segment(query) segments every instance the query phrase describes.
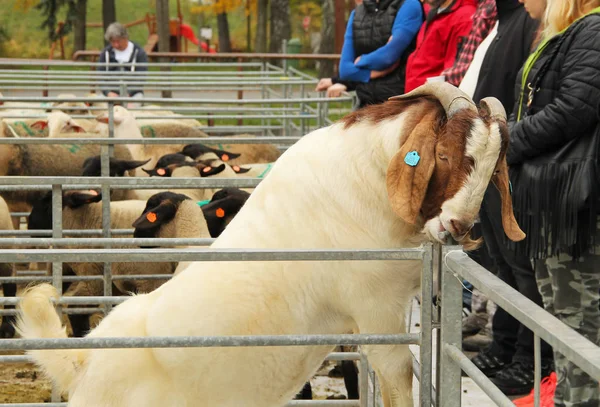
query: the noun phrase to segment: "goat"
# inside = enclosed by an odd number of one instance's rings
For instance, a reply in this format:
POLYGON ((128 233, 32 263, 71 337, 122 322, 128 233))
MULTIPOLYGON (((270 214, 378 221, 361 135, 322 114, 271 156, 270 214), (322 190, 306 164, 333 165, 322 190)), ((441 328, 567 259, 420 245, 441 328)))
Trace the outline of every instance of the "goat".
MULTIPOLYGON (((448 83, 430 83, 384 104, 360 109, 330 126, 309 133, 285 152, 212 247, 240 249, 386 249, 418 246, 427 241, 444 242, 450 235, 459 242, 472 243, 469 234, 490 179, 500 188, 504 231, 512 241, 525 238, 514 217, 508 186, 508 171, 505 158, 508 141, 505 111, 496 99, 483 98, 479 111, 469 97, 448 83)), ((405 333, 405 310, 420 284, 421 260, 401 261, 195 262, 152 293, 134 296, 116 307, 87 337, 91 338, 132 336, 338 334, 348 333, 405 333)), ((28 352, 64 392, 68 392, 70 406, 163 406, 278 407, 292 398, 335 346, 299 346, 295 347, 264 347, 38 350, 28 352)), ((406 345, 376 345, 362 348, 378 375, 385 407, 412 407, 412 357, 406 345)), ((58 296, 53 287, 47 284, 29 290, 20 300, 18 330, 24 338, 62 338, 66 335, 50 299, 58 296)))

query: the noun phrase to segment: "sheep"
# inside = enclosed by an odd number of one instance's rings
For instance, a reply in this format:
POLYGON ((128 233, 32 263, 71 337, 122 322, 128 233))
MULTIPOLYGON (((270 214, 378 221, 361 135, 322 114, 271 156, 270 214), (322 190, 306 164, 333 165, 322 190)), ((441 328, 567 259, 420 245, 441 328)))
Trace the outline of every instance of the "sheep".
MULTIPOLYGON (((215 177, 228 177, 235 176, 232 170, 222 163, 209 165, 193 162, 191 163, 175 164, 167 167, 163 176, 182 178, 215 177)), ((197 201, 202 201, 210 198, 217 190, 212 188, 197 188, 191 189, 177 189, 173 191, 184 194, 197 201)), ((147 199, 152 195, 158 192, 157 190, 136 190, 135 193, 138 199, 147 199)))
MULTIPOLYGON (((102 229, 102 215, 101 194, 95 191, 72 191, 63 192, 63 229, 102 229)), ((111 228, 128 229, 144 209, 147 201, 139 200, 110 202, 111 228)), ((112 275, 143 274, 172 274, 177 266, 177 262, 160 263, 112 263, 112 275)), ((50 230, 52 226, 52 195, 48 192, 32 209, 28 221, 28 228, 38 230, 50 230)), ((112 283, 117 290, 117 294, 124 294, 128 292, 150 292, 163 283, 159 280, 116 280, 112 283)), ((103 294, 103 281, 80 281, 70 285, 64 294, 67 296, 91 296, 103 294)), ((79 276, 103 275, 103 263, 66 263, 65 267, 69 272, 79 276)), ((89 315, 69 315, 74 336, 83 336, 89 329, 89 315)), ((210 236, 206 225, 204 223, 205 237, 210 236)))
MULTIPOLYGON (((13 224, 8 206, 4 199, 0 198, 0 230, 14 230, 13 224)), ((15 317, 7 314, 2 317, 2 322, 0 325, 0 338, 12 338, 15 332, 14 327, 15 317)), ((16 296, 16 283, 0 283, 2 286, 4 298, 16 296)), ((14 273, 14 264, 10 263, 0 263, 0 277, 11 277, 14 273)), ((8 309, 14 308, 13 306, 6 306, 3 308, 8 309)))
MULTIPOLYGON (((110 157, 109 162, 109 177, 122 177, 126 175, 134 178, 136 169, 148 163, 149 160, 142 161, 128 160, 121 160, 114 157, 110 157)), ((89 157, 84 161, 82 171, 82 176, 87 177, 101 177, 101 156, 92 156, 94 157, 89 157)), ((135 190, 127 189, 111 189, 111 201, 119 201, 139 198, 135 190)))
MULTIPOLYGON (((57 101, 52 103, 52 108, 45 110, 48 112, 65 111, 70 114, 89 115, 90 113, 87 103, 74 101, 75 102, 61 102, 57 101)), ((60 94, 55 97, 61 99, 75 99, 78 97, 73 94, 60 94)))
MULTIPOLYGON (((281 156, 266 179, 257 188, 234 219, 211 247, 217 249, 381 249, 416 247, 428 241, 443 242, 450 236, 462 243, 473 244, 469 234, 490 179, 501 190, 504 231, 511 240, 522 240, 525 236, 514 219, 508 186, 508 171, 505 158, 508 140, 505 111, 497 99, 483 98, 479 111, 469 97, 448 83, 431 83, 380 105, 362 108, 330 126, 308 133, 281 156)), ((133 297, 115 307, 87 337, 101 337, 326 334, 341 334, 349 332, 398 334, 405 332, 405 310, 420 285, 421 260, 393 261, 195 262, 153 292, 133 297)), ((219 406, 274 407, 284 405, 314 373, 333 346, 301 346, 293 347, 258 347, 41 350, 28 352, 62 391, 68 393, 70 406, 219 406)), ((407 345, 368 345, 362 348, 378 375, 385 407, 412 407, 412 358, 407 345)), ((51 300, 59 295, 47 284, 29 290, 19 302, 18 332, 25 338, 65 338, 65 334, 51 300)))
MULTIPOLYGON (((79 145, 75 139, 73 144, 48 145, 38 144, 21 145, 9 144, 0 145, 0 176, 81 176, 81 168, 86 158, 100 154, 100 146, 94 145, 79 145)), ((7 202, 12 211, 29 211, 32 205, 44 194, 40 191, 9 191, 0 193, 7 202)), ((114 145, 114 156, 119 159, 130 160, 132 157, 127 147, 120 145, 114 145)))
POLYGON ((41 131, 48 127, 48 138, 58 138, 64 133, 85 133, 96 128, 96 123, 92 123, 84 120, 75 120, 69 115, 61 111, 54 111, 48 114, 47 118, 38 120, 30 125, 31 128, 41 131), (88 128, 83 128, 84 124, 88 128))
MULTIPOLYGON (((202 126, 202 123, 195 119, 189 118, 183 115, 166 110, 161 110, 162 106, 152 105, 146 105, 142 111, 135 111, 133 113, 140 128, 148 127, 153 129, 155 125, 174 124, 197 128, 202 126), (172 118, 165 119, 163 118, 159 119, 155 116, 172 116, 172 118)), ((168 137, 162 135, 159 137, 168 137)))
POLYGON ((196 143, 184 147, 181 153, 195 160, 201 160, 206 159, 206 154, 212 152, 218 155, 220 159, 232 165, 241 165, 251 163, 270 163, 275 161, 282 153, 276 146, 268 144, 229 144, 225 145, 219 144, 217 149, 214 148, 207 144, 202 144, 196 143), (226 153, 226 159, 222 158, 223 153, 226 153))

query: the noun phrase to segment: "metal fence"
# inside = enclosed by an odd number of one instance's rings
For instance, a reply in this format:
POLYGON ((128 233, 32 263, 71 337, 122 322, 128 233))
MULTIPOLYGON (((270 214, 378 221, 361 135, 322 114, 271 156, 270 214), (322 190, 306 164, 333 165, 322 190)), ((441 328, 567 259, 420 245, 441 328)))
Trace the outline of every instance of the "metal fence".
MULTIPOLYGON (((0 232, 0 247, 12 247, 0 250, 0 263, 52 262, 52 274, 30 272, 0 279, 0 283, 50 281, 60 291, 64 281, 103 280, 103 297, 60 297, 59 308, 64 313, 84 313, 107 312, 111 306, 124 300, 112 295, 112 282, 120 278, 169 279, 170 275, 121 276, 112 274, 111 263, 145 261, 335 261, 394 260, 421 259, 423 263, 420 302, 420 332, 400 335, 313 335, 234 337, 77 338, 24 340, 16 339, 0 341, 0 350, 79 348, 255 346, 397 344, 419 344, 419 358, 413 362, 415 375, 420 381, 419 403, 420 407, 439 406, 459 406, 461 402, 461 368, 500 406, 513 405, 461 352, 461 277, 469 281, 532 330, 536 336, 536 388, 539 389, 540 370, 539 339, 544 339, 595 378, 600 378, 600 349, 574 332, 472 261, 455 247, 444 248, 428 246, 415 249, 381 250, 210 250, 198 248, 173 248, 169 246, 208 245, 213 239, 139 239, 130 237, 132 229, 110 229, 110 190, 115 189, 184 188, 255 187, 261 179, 109 178, 109 157, 115 144, 175 144, 199 141, 206 143, 274 143, 284 148, 312 129, 331 122, 330 99, 309 95, 306 81, 314 85, 316 80, 293 70, 261 64, 252 67, 263 73, 234 76, 217 70, 211 74, 185 71, 151 79, 159 92, 185 76, 201 82, 219 78, 233 87, 254 81, 262 97, 233 99, 147 97, 144 102, 159 104, 192 118, 222 120, 259 120, 252 138, 213 137, 197 139, 177 138, 113 139, 114 119, 112 112, 114 104, 137 100, 129 98, 107 98, 109 114, 109 138, 81 139, 0 138, 0 144, 51 144, 92 143, 101 145, 101 177, 0 177, 0 191, 33 190, 52 190, 53 231, 16 230, 0 232), (62 229, 62 192, 67 189, 100 188, 102 192, 103 216, 102 229, 89 231, 71 231, 62 229), (63 262, 98 262, 104 264, 103 276, 62 276, 63 262), (161 248, 150 251, 138 248, 151 242, 161 248), (441 297, 441 304, 431 302, 435 294, 441 297), (303 112, 309 117, 295 117, 303 112), (215 112, 227 113, 220 118, 215 112), (93 308, 73 308, 84 305, 93 308)), ((6 94, 0 101, 22 101, 39 110, 48 109, 48 103, 97 99, 61 99, 49 97, 42 100, 32 94, 47 91, 73 90, 68 86, 97 87, 95 74, 31 70, 29 78, 45 82, 29 86, 22 70, 9 68, 0 72, 0 89, 6 94), (15 89, 8 92, 6 86, 12 83, 15 89)), ((331 353, 328 360, 358 360, 360 368, 360 400, 291 401, 289 406, 378 406, 377 380, 361 352, 331 353)), ((247 131, 246 123, 216 125, 201 129, 214 134, 247 131)), ((24 355, 0 355, 0 364, 28 361, 24 355)), ((10 404, 25 406, 63 406, 55 392, 51 403, 10 404)), ((0 305, 14 305, 17 299, 1 298, 0 305)), ((345 103, 348 111, 352 97, 334 101, 345 103)), ((209 69, 201 64, 191 65, 187 68, 209 69)), ((2 315, 13 314, 13 309, 0 310, 2 315)), ((14 213, 17 218, 27 213, 14 213)))

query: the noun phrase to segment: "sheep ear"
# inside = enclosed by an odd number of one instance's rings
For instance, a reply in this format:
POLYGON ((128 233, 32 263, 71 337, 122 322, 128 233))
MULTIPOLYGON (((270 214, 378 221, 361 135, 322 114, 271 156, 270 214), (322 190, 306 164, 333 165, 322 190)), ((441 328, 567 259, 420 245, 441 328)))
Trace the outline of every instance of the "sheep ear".
POLYGON ((392 159, 387 171, 386 181, 389 200, 393 211, 408 224, 415 224, 424 200, 429 183, 435 167, 435 154, 436 136, 431 121, 425 119, 416 125, 398 152, 392 159))
POLYGON ((128 171, 133 170, 142 166, 148 163, 151 159, 143 161, 131 160, 116 160, 116 159, 111 162, 113 163, 116 176, 124 176, 125 172, 128 171))
POLYGON ((100 202, 102 198, 102 195, 96 191, 92 190, 87 191, 69 191, 63 195, 63 206, 65 206, 74 209, 90 203, 100 202))
POLYGON ((173 219, 177 210, 177 206, 167 199, 154 207, 149 209, 147 208, 141 216, 133 222, 132 226, 136 229, 145 230, 143 229, 155 228, 173 219))
POLYGON ((235 159, 241 156, 241 154, 233 153, 223 150, 216 150, 215 148, 214 152, 219 158, 221 161, 226 162, 231 161, 229 160, 235 159))
POLYGON ((239 174, 244 173, 246 173, 250 171, 250 169, 248 168, 243 168, 236 165, 235 165, 233 166, 232 167, 233 171, 239 174))
POLYGON ((38 120, 30 125, 29 127, 34 129, 38 131, 42 131, 46 128, 48 127, 48 121, 46 120, 38 120))
POLYGON ((222 164, 217 167, 210 166, 206 166, 201 169, 200 168, 200 173, 201 177, 206 177, 214 175, 220 173, 225 170, 226 166, 225 164, 222 164))

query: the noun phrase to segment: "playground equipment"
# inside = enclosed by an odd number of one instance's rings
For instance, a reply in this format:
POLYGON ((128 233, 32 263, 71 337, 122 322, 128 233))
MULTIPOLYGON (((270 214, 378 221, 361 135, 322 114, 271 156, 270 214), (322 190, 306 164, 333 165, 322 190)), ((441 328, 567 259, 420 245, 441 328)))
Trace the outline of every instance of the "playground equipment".
MULTIPOLYGON (((203 52, 212 53, 216 53, 216 47, 198 39, 195 34, 193 28, 189 25, 183 22, 183 16, 181 12, 180 1, 177 1, 177 17, 170 20, 169 52, 188 52, 188 42, 192 42, 196 47, 200 47, 203 52)), ((157 31, 156 15, 152 13, 146 13, 144 18, 122 24, 127 28, 142 24, 146 24, 148 28, 148 37, 146 42, 143 47, 147 54, 158 50, 159 37, 157 31)), ((57 48, 60 50, 60 58, 65 59, 64 35, 50 45, 49 59, 54 59, 55 52, 57 48)), ((89 22, 85 24, 87 28, 103 28, 103 24, 96 22, 89 22)), ((57 27, 59 33, 65 22, 58 22, 57 27)))

